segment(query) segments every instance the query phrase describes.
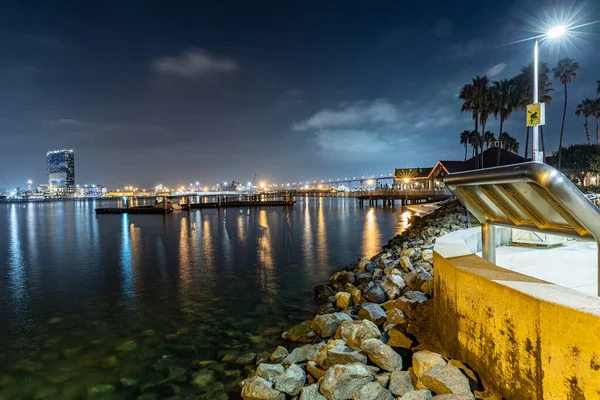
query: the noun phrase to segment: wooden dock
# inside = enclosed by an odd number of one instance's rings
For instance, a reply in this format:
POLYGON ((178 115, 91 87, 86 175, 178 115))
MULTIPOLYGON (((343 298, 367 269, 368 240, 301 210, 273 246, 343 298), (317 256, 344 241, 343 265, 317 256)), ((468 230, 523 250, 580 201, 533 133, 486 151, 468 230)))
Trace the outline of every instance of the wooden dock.
POLYGON ((172 209, 157 208, 150 206, 139 206, 135 207, 130 207, 128 208, 122 207, 100 208, 96 208, 95 211, 98 214, 125 214, 123 213, 132 214, 166 214, 170 213, 174 210, 172 209))
MULTIPOLYGON (((192 209, 221 208, 232 207, 270 207, 277 206, 281 207, 294 206, 296 201, 288 200, 277 200, 255 201, 249 201, 244 200, 240 201, 229 201, 221 202, 199 203, 192 203, 188 205, 192 209)), ((182 207, 187 208, 188 206, 187 204, 183 204, 182 207)))

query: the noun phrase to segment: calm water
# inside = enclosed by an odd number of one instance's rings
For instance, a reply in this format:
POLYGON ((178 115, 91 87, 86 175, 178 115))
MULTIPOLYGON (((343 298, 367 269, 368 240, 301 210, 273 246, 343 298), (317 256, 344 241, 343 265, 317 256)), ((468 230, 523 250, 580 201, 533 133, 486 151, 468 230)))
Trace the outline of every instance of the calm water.
MULTIPOLYGON (((174 364, 190 369, 190 362, 220 359, 224 354, 239 355, 252 351, 271 350, 279 341, 280 330, 309 317, 314 313, 313 287, 327 280, 334 271, 362 256, 373 256, 389 238, 403 230, 410 214, 401 210, 360 208, 353 199, 311 199, 300 199, 294 208, 198 210, 167 215, 95 215, 94 208, 116 204, 100 201, 0 204, 0 257, 3 261, 0 278, 0 341, 0 398, 79 398, 88 386, 106 383, 117 386, 117 398, 134 398, 140 390, 123 388, 118 379, 129 377, 141 383, 164 379, 174 364)), ((220 367, 214 379, 224 382, 224 391, 229 392, 239 376, 220 367)), ((190 384, 178 382, 184 392, 190 384)))

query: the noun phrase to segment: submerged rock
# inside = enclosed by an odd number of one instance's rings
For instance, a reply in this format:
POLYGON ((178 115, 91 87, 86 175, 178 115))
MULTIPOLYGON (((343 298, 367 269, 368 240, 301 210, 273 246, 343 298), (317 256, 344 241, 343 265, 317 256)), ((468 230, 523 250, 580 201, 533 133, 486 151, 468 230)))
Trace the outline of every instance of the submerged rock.
POLYGON ((310 329, 310 325, 311 321, 309 320, 301 323, 291 328, 287 331, 282 334, 282 338, 295 342, 299 342, 306 343, 311 341, 315 338, 316 334, 310 329))
POLYGON ((98 384, 100 385, 93 386, 87 389, 87 395, 89 399, 98 398, 102 396, 106 396, 107 394, 115 392, 116 390, 115 386, 114 386, 110 384, 98 384))
POLYGON ((202 369, 192 375, 190 382, 194 387, 201 389, 209 388, 216 380, 216 374, 214 370, 206 368, 207 369, 202 369))
POLYGON ((116 347, 115 350, 122 352, 127 352, 135 350, 137 347, 137 345, 135 341, 131 340, 129 341, 127 341, 116 347))

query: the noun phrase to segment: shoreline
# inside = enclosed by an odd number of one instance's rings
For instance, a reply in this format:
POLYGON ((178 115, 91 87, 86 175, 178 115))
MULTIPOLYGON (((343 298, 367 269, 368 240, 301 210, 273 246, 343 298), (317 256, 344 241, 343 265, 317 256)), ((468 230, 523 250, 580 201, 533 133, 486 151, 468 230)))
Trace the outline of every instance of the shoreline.
POLYGON ((433 279, 433 248, 436 238, 449 232, 466 228, 468 218, 465 209, 455 199, 441 202, 405 206, 419 215, 412 216, 408 228, 401 234, 389 240, 380 253, 345 267, 332 275, 329 282, 315 287, 315 293, 319 306, 314 317, 288 329, 282 335, 291 351, 280 345, 271 353, 256 357, 256 362, 245 367, 248 376, 237 386, 235 394, 246 400, 297 399, 301 400, 346 399, 364 400, 375 399, 389 399, 420 400, 444 398, 456 400, 479 399, 498 399, 493 395, 487 394, 477 374, 459 360, 452 360, 432 351, 440 348, 426 322, 432 317, 433 279), (448 393, 454 397, 437 397, 448 393))

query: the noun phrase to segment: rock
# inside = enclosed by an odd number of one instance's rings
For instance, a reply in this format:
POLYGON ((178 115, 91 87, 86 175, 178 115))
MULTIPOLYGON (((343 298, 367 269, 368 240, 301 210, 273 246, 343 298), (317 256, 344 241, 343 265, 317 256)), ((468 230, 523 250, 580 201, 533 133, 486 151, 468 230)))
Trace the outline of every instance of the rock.
POLYGON ((336 312, 336 310, 332 303, 328 301, 329 302, 322 303, 319 307, 317 311, 317 315, 331 314, 332 313, 336 312))
POLYGON ((336 291, 327 285, 319 285, 315 287, 315 293, 318 301, 321 302, 325 302, 329 301, 330 297, 335 296, 336 291))
POLYGON ((270 361, 278 363, 283 361, 288 355, 289 354, 287 349, 286 348, 282 346, 278 346, 275 350, 270 356, 269 359, 270 361))
POLYGON ((312 384, 314 385, 306 386, 301 389, 300 397, 299 400, 328 400, 324 396, 320 394, 319 389, 319 385, 317 384, 312 384))
POLYGON ((410 291, 404 293, 402 297, 392 301, 388 301, 382 304, 382 307, 387 311, 396 308, 401 310, 405 315, 410 316, 420 305, 428 300, 424 293, 415 291, 410 291))
POLYGON ((423 261, 432 261, 433 259, 433 250, 429 249, 427 250, 423 250, 421 254, 421 257, 423 261))
POLYGON ((267 351, 263 351, 263 352, 258 353, 256 359, 256 365, 268 361, 271 355, 272 354, 267 351))
POLYGON ((452 365, 460 369, 462 373, 466 375, 470 382, 471 388, 473 390, 477 389, 478 385, 478 378, 475 372, 465 365, 465 364, 458 360, 450 360, 447 365, 452 365))
POLYGON ((380 305, 373 303, 365 303, 361 308, 358 313, 359 319, 364 320, 368 320, 372 322, 377 325, 380 325, 386 318, 386 314, 384 309, 380 305))
POLYGON ((284 374, 280 375, 276 380, 275 389, 290 395, 297 395, 300 391, 304 384, 306 380, 306 374, 302 368, 295 364, 291 364, 286 370, 284 374))
POLYGON ((437 394, 471 394, 470 384, 468 378, 457 367, 450 365, 436 365, 428 369, 420 376, 419 381, 429 389, 437 394))
POLYGON ((308 343, 314 339, 316 335, 310 328, 311 321, 309 320, 301 323, 291 328, 287 331, 282 334, 282 338, 295 342, 308 343))
POLYGON ((378 339, 369 339, 362 342, 361 348, 372 362, 384 370, 390 372, 398 368, 402 368, 402 357, 389 346, 385 344, 378 339))
POLYGON ((401 293, 401 290, 394 284, 387 281, 381 285, 381 287, 385 294, 387 300, 393 300, 399 297, 401 293))
POLYGON ((327 357, 324 364, 324 367, 327 368, 337 364, 351 364, 356 363, 367 364, 367 356, 362 352, 353 350, 349 347, 345 345, 340 345, 328 350, 327 351, 327 357))
POLYGON ((327 352, 328 350, 340 345, 345 345, 345 342, 341 339, 331 339, 324 343, 318 343, 323 346, 312 356, 311 355, 310 360, 316 362, 319 366, 323 367, 324 364, 327 357, 327 352))
POLYGON ((413 391, 414 389, 409 371, 395 370, 391 373, 389 385, 389 389, 394 395, 398 396, 402 396, 407 393, 413 391))
POLYGON ((215 381, 215 375, 216 375, 215 371, 211 369, 206 368, 198 371, 193 374, 189 382, 195 387, 201 389, 207 388, 211 386, 215 381))
POLYGON ((387 342, 388 345, 394 347, 398 347, 402 348, 411 349, 412 347, 413 340, 410 338, 402 331, 401 326, 397 325, 389 325, 386 329, 386 333, 388 334, 389 338, 387 342))
POLYGON ((447 364, 446 360, 440 355, 431 351, 423 350, 414 353, 412 357, 412 365, 413 371, 416 377, 419 378, 429 369, 437 365, 441 365, 443 366, 447 364))
POLYGON ((111 393, 115 392, 116 390, 115 386, 108 384, 98 384, 100 385, 93 386, 87 389, 87 393, 88 399, 91 399, 98 398, 106 396, 111 393))
POLYGON ((386 279, 386 281, 398 287, 400 290, 405 288, 406 285, 403 278, 401 276, 397 275, 388 275, 386 279))
POLYGON ((256 354, 254 353, 248 353, 238 358, 235 362, 235 364, 242 366, 244 366, 249 365, 254 363, 256 359, 256 354))
POLYGON ((405 249, 400 252, 400 256, 403 257, 408 257, 410 258, 416 250, 415 248, 408 248, 406 249, 405 249))
POLYGON ((266 380, 274 382, 277 378, 285 372, 284 366, 279 364, 269 364, 263 363, 259 364, 256 370, 256 375, 266 380))
POLYGON ((445 394, 441 395, 437 395, 433 397, 432 396, 432 400, 475 400, 475 397, 471 394, 445 394))
POLYGON ((409 272, 413 270, 413 266, 411 262, 409 257, 403 256, 401 256, 400 259, 400 265, 403 271, 405 272, 409 272))
POLYGON ((122 352, 127 352, 135 350, 137 347, 137 345, 135 341, 127 341, 116 347, 116 350, 122 352))
POLYGON ((300 347, 296 348, 284 359, 283 363, 286 364, 299 363, 304 362, 308 360, 325 345, 322 343, 311 345, 307 345, 300 347))
POLYGON ((422 390, 417 390, 409 392, 404 395, 399 399, 401 400, 428 400, 432 398, 432 395, 430 391, 425 389, 420 389, 422 390))
POLYGON ((349 321, 353 319, 348 314, 337 312, 332 314, 318 315, 311 321, 310 327, 313 331, 319 335, 324 338, 328 338, 333 336, 341 323, 344 321, 349 321))
POLYGON ((273 388, 271 383, 258 376, 250 378, 243 382, 243 387, 241 393, 242 400, 285 400, 285 394, 273 388))
POLYGON ((362 298, 362 293, 360 289, 356 289, 351 292, 352 298, 352 300, 354 304, 358 304, 361 302, 362 298))
POLYGON ((363 288, 362 292, 364 298, 371 302, 376 303, 382 303, 386 301, 386 297, 384 291, 378 283, 371 281, 363 288))
POLYGON ((356 283, 360 285, 361 284, 366 284, 371 281, 372 275, 372 273, 371 272, 361 271, 363 272, 359 272, 355 275, 356 279, 356 283))
POLYGON ((368 264, 370 263, 370 259, 366 258, 362 258, 358 264, 357 267, 359 270, 364 271, 367 265, 368 264))
POLYGON ((138 382, 137 380, 133 378, 124 377, 120 379, 120 381, 121 385, 126 388, 129 388, 137 386, 138 382))
POLYGON ((374 271, 372 277, 372 281, 379 281, 383 280, 384 271, 382 269, 378 269, 374 271))
POLYGON ((386 317, 386 322, 383 327, 386 327, 391 324, 396 325, 402 330, 406 329, 408 325, 408 320, 403 312, 400 309, 394 308, 387 312, 386 317))
POLYGON ((390 392, 386 389, 382 387, 379 383, 375 382, 370 382, 363 386, 358 392, 353 395, 352 400, 394 400, 394 398, 390 392))
POLYGON ((345 309, 351 305, 351 294, 346 292, 339 292, 335 294, 336 302, 336 306, 341 309, 345 309))
POLYGON ((320 368, 318 364, 314 361, 308 361, 306 365, 307 370, 312 376, 318 380, 319 379, 323 377, 326 371, 325 370, 320 368))
POLYGON ((248 337, 248 341, 252 344, 256 346, 258 346, 264 343, 265 338, 259 335, 253 335, 255 336, 250 336, 248 337))
POLYGON ((118 359, 116 356, 112 355, 101 360, 99 364, 100 368, 104 369, 111 368, 112 368, 118 365, 118 359))
POLYGON ((365 366, 361 364, 347 364, 343 365, 336 365, 328 369, 325 375, 320 381, 320 392, 329 400, 338 400, 351 399, 353 395, 359 391, 362 387, 373 380, 370 370, 365 366))
POLYGON ((347 345, 353 348, 360 348, 362 342, 368 339, 378 338, 382 335, 378 328, 373 322, 366 320, 361 320, 359 321, 345 321, 341 324, 336 332, 335 337, 337 339, 343 339, 347 345))
POLYGON ((386 388, 388 387, 389 381, 391 374, 387 372, 385 372, 383 373, 378 374, 375 376, 377 383, 379 383, 382 387, 386 388))

